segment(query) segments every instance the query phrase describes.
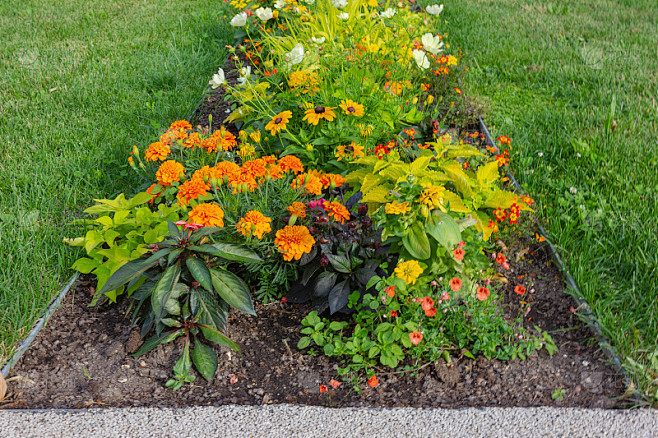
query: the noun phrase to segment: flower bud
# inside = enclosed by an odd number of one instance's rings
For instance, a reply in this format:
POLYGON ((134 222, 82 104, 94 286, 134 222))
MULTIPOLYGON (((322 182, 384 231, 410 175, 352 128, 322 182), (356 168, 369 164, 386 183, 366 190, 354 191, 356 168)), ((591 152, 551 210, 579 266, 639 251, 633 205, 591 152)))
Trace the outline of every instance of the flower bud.
POLYGON ((320 260, 320 262, 321 266, 325 267, 329 264, 329 260, 326 256, 322 256, 320 260))
POLYGON ((367 214, 368 210, 368 205, 366 204, 360 204, 358 208, 358 214, 363 216, 363 215, 367 214))

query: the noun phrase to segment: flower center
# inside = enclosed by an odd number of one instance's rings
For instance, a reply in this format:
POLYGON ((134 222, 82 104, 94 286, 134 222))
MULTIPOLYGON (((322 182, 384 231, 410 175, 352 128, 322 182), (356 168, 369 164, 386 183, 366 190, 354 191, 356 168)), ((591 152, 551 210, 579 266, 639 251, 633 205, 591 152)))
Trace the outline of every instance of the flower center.
POLYGON ((281 123, 282 119, 281 117, 277 117, 274 122, 276 124, 277 124, 281 123))
POLYGON ((355 108, 352 106, 351 106, 346 109, 350 112, 355 112, 355 108))
POLYGON ((325 112, 325 107, 321 106, 316 106, 314 110, 315 113, 317 114, 321 114, 325 112))

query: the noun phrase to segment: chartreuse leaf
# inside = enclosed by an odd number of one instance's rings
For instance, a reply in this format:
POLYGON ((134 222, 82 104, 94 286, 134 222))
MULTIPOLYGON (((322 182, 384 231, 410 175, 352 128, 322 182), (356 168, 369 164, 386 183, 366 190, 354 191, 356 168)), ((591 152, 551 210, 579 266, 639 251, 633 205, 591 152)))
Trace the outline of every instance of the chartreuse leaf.
POLYGON ((151 296, 151 304, 155 317, 156 322, 160 320, 164 315, 167 302, 176 291, 176 286, 180 277, 181 271, 180 263, 179 265, 178 263, 167 268, 156 285, 151 296))
POLYGON ((78 271, 83 274, 87 274, 89 273, 100 265, 98 261, 87 257, 83 257, 75 261, 71 268, 78 271))
POLYGON ((413 258, 424 260, 429 258, 431 254, 430 244, 427 235, 420 222, 414 222, 406 235, 401 239, 405 248, 413 258))
POLYGON ((489 223, 491 219, 487 214, 481 211, 476 211, 474 217, 476 220, 475 226, 478 231, 482 232, 484 241, 488 241, 493 231, 492 227, 489 227, 489 223))
POLYGON ((250 263, 259 263, 263 261, 255 252, 242 246, 224 243, 215 243, 211 244, 207 244, 198 246, 196 245, 190 246, 188 249, 192 251, 196 251, 206 253, 232 261, 250 263))
POLYGON ((197 282, 200 283, 203 288, 207 290, 212 290, 212 281, 209 270, 205 263, 197 258, 190 256, 186 258, 186 265, 192 275, 197 282))
POLYGON ((429 219, 425 229, 429 235, 433 237, 440 245, 450 251, 454 249, 461 239, 461 233, 458 225, 448 214, 435 210, 429 219))
POLYGON ((197 369, 204 379, 210 380, 214 377, 218 364, 218 358, 216 353, 212 348, 198 340, 195 340, 194 347, 191 353, 192 359, 197 369))
POLYGON ((464 171, 459 163, 455 163, 449 165, 443 166, 442 169, 452 181, 455 185, 458 192, 465 196, 470 198, 473 194, 470 184, 468 175, 464 171))
POLYGON ((213 269, 209 269, 213 287, 219 296, 231 306, 239 310, 252 315, 256 315, 248 288, 244 281, 232 273, 224 270, 213 269))
POLYGON ((499 178, 498 161, 492 161, 478 168, 476 175, 478 181, 485 184, 489 184, 499 178))

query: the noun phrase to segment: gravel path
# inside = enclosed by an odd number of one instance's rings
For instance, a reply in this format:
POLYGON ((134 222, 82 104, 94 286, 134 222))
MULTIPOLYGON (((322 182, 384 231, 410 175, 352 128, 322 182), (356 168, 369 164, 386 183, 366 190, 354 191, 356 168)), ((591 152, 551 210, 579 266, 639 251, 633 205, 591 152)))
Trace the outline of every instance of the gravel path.
POLYGON ((355 408, 333 409, 317 407, 284 405, 266 406, 229 406, 180 409, 138 408, 128 409, 99 409, 80 411, 0 411, 0 436, 5 437, 186 437, 198 436, 213 437, 374 437, 389 436, 430 437, 475 436, 500 437, 658 437, 658 410, 639 409, 632 411, 579 409, 575 408, 473 408, 457 410, 400 408, 392 409, 359 409, 355 408))

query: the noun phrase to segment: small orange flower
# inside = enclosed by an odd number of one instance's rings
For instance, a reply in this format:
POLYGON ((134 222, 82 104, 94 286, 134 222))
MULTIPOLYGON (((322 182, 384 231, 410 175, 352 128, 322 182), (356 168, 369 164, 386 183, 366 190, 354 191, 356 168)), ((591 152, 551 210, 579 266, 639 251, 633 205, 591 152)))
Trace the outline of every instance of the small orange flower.
POLYGON ((413 345, 419 345, 423 338, 423 334, 417 331, 415 331, 411 333, 410 332, 409 337, 413 345))
POLYGON ((369 378, 367 382, 370 387, 374 387, 378 386, 379 383, 377 378, 374 374, 371 378, 369 378))
POLYGON ((449 282, 451 290, 456 292, 460 290, 462 286, 462 282, 459 278, 455 277, 453 277, 449 282))
POLYGON ((425 315, 428 317, 433 317, 436 315, 437 311, 435 307, 431 307, 430 309, 425 310, 425 315))
POLYGON ((224 219, 224 213, 222 209, 219 205, 212 203, 206 203, 195 206, 189 213, 188 223, 199 224, 210 227, 224 227, 223 217, 224 219))
POLYGON ((425 296, 427 297, 423 297, 421 301, 421 306, 424 311, 426 311, 430 309, 434 306, 434 301, 432 298, 425 296))
POLYGON ((258 239, 262 239, 263 235, 272 231, 271 224, 272 219, 263 215, 260 211, 253 210, 246 213, 245 217, 241 218, 236 227, 239 233, 246 237, 252 235, 258 239))
POLYGON ((202 147, 202 140, 200 137, 199 133, 195 132, 191 133, 189 137, 183 142, 183 146, 186 148, 191 148, 193 149, 198 147, 202 147))
POLYGON ((223 161, 218 163, 215 167, 215 172, 216 178, 221 180, 217 182, 220 184, 231 181, 238 177, 240 173, 240 167, 235 163, 231 161, 223 161), (226 176, 226 181, 223 180, 226 176))
POLYGON ((393 298, 395 295, 395 286, 391 286, 393 285, 386 287, 385 291, 389 297, 393 298))
POLYGON ((337 389, 341 384, 342 383, 334 379, 331 379, 330 381, 330 385, 331 385, 333 389, 337 389))
POLYGON ((325 202, 323 206, 324 209, 328 214, 331 217, 337 222, 344 224, 346 220, 350 220, 350 212, 339 202, 336 201, 332 202, 325 202))
POLYGON ((177 182, 181 180, 181 174, 184 178, 184 169, 183 165, 179 163, 174 160, 169 160, 162 163, 160 167, 156 173, 156 177, 158 181, 158 183, 164 187, 170 186, 173 182, 177 182))
POLYGON ((544 242, 546 240, 545 237, 541 236, 537 233, 536 233, 535 237, 538 242, 544 242))
POLYGON ((327 391, 328 390, 327 386, 323 385, 319 385, 319 389, 320 393, 323 393, 327 391))
POLYGON ((506 262, 506 258, 504 254, 500 253, 499 252, 496 258, 496 262, 500 264, 502 264, 506 262))
POLYGON ((464 257, 465 253, 465 252, 462 248, 458 248, 453 251, 453 257, 458 261, 462 261, 464 257))
POLYGON ((478 300, 483 301, 487 300, 490 294, 490 291, 485 287, 480 287, 477 289, 477 293, 476 296, 478 300))
POLYGON ((209 153, 217 152, 218 150, 218 146, 219 140, 215 137, 208 137, 210 138, 203 139, 201 144, 202 148, 203 148, 209 153))
POLYGON ((213 133, 213 137, 217 139, 223 151, 229 151, 233 149, 233 148, 237 146, 237 141, 235 136, 230 132, 223 127, 213 133))
POLYGON ((324 174, 319 177, 323 185, 323 189, 340 187, 348 181, 344 177, 338 174, 332 174, 324 174))
POLYGON ((165 145, 160 142, 156 142, 151 144, 145 152, 145 157, 146 161, 156 161, 158 160, 163 161, 170 155, 171 151, 169 147, 165 145))
POLYGON ((390 313, 391 318, 392 317, 396 317, 398 316, 398 312, 394 310, 393 309, 390 313))
POLYGON ((242 172, 250 175, 255 179, 263 177, 267 174, 267 162, 263 159, 257 159, 244 162, 242 166, 242 172))
POLYGON ((184 206, 189 204, 190 200, 196 199, 200 196, 207 195, 207 190, 211 187, 202 180, 204 179, 197 178, 193 178, 190 180, 185 182, 179 186, 177 196, 179 205, 184 206))
POLYGON ((297 216, 299 218, 305 218, 306 216, 306 206, 304 203, 300 202, 293 202, 293 204, 292 205, 287 207, 287 209, 291 215, 297 216))
POLYGON ((184 130, 188 130, 192 129, 192 126, 188 121, 184 120, 179 120, 181 121, 176 121, 171 124, 169 128, 169 130, 178 130, 176 131, 184 130))
POLYGON ((298 157, 291 155, 287 155, 279 159, 278 163, 284 173, 289 171, 293 171, 296 175, 304 171, 303 165, 301 161, 298 157))
POLYGON ((525 294, 526 288, 522 285, 517 285, 514 290, 516 294, 521 295, 521 296, 525 294))
POLYGON ((455 87, 454 89, 456 93, 461 94, 463 94, 461 90, 459 88, 455 87))
POLYGON ((282 253, 285 261, 291 261, 292 259, 299 260, 303 254, 310 252, 315 242, 307 227, 295 225, 289 225, 277 231, 274 243, 280 253, 282 253))
POLYGON ((249 174, 244 172, 240 172, 230 183, 233 189, 233 194, 241 193, 246 191, 249 192, 256 190, 258 186, 257 182, 253 176, 249 174))
POLYGON ((318 196, 322 194, 322 190, 323 186, 321 181, 319 177, 315 175, 309 173, 305 173, 297 176, 297 178, 292 182, 291 187, 298 189, 304 189, 307 194, 316 195, 318 196))
POLYGON ((501 136, 496 139, 502 144, 510 145, 511 143, 511 139, 506 136, 501 136))

